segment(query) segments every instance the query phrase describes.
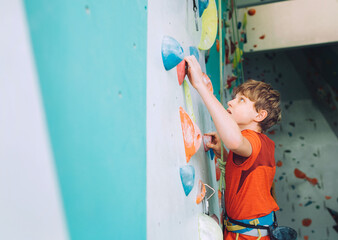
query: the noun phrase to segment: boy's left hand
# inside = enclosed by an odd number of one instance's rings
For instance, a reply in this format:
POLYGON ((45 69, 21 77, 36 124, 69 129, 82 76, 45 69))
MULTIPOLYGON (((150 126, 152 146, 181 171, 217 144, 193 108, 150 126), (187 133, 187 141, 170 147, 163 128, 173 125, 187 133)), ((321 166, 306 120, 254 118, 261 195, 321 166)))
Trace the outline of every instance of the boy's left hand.
POLYGON ((184 58, 188 65, 187 74, 190 81, 190 82, 194 88, 198 90, 201 86, 204 86, 203 80, 203 76, 202 71, 200 65, 194 55, 190 56, 188 56, 184 58))

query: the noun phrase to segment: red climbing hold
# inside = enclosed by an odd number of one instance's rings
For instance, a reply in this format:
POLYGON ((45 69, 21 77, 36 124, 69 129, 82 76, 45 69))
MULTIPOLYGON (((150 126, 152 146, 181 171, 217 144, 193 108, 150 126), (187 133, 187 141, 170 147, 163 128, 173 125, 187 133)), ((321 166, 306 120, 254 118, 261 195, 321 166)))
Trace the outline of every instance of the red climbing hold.
POLYGON ((219 164, 215 156, 215 161, 216 175, 216 181, 219 181, 220 179, 221 171, 219 167, 219 164))
POLYGON ((230 51, 232 55, 234 53, 236 49, 236 45, 233 43, 231 39, 230 40, 230 51))
POLYGON ((265 38, 265 34, 259 37, 260 39, 264 39, 265 38))
POLYGON ((252 8, 248 10, 248 14, 251 16, 255 15, 256 11, 256 10, 252 8))
POLYGON ((301 171, 297 168, 295 168, 294 173, 297 178, 305 179, 306 178, 306 174, 301 171))
POLYGON ((228 76, 227 79, 227 86, 226 86, 228 90, 231 86, 231 83, 237 79, 237 77, 235 76, 228 76))
POLYGON ((276 165, 278 166, 276 167, 281 167, 283 164, 283 162, 279 160, 276 165))
POLYGON ((311 219, 307 218, 303 219, 302 222, 303 226, 306 226, 307 227, 311 225, 312 221, 311 219))
POLYGON ((224 39, 225 49, 225 57, 226 59, 225 64, 230 64, 231 63, 229 59, 229 46, 227 41, 225 37, 224 39))
POLYGON ((315 178, 307 178, 309 177, 305 178, 313 185, 314 185, 314 186, 318 184, 318 180, 315 178))
POLYGON ((176 66, 178 81, 180 86, 183 82, 186 74, 186 61, 184 60, 183 60, 176 66))

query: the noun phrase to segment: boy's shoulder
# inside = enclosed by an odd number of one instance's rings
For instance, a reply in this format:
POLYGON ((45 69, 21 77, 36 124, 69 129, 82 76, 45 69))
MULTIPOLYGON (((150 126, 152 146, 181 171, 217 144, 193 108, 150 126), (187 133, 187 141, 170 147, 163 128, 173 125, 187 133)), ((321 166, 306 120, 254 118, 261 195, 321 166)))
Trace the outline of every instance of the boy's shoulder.
POLYGON ((260 147, 263 143, 266 146, 270 147, 274 147, 275 145, 274 141, 267 136, 266 134, 249 129, 246 129, 241 131, 243 137, 247 138, 253 147, 255 146, 253 145, 260 145, 260 147))

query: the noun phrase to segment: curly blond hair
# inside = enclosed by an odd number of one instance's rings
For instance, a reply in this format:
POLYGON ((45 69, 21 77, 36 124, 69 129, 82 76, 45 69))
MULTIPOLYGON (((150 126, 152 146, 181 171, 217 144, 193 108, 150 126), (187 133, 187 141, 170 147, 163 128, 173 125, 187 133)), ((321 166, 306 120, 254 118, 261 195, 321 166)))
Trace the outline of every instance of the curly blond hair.
POLYGON ((276 90, 273 89, 271 85, 264 82, 258 81, 250 79, 240 85, 233 90, 233 96, 239 93, 250 99, 250 100, 254 102, 254 106, 257 112, 261 110, 266 110, 268 114, 266 118, 263 121, 259 122, 259 126, 264 134, 267 130, 271 127, 281 121, 280 97, 280 93, 276 90))

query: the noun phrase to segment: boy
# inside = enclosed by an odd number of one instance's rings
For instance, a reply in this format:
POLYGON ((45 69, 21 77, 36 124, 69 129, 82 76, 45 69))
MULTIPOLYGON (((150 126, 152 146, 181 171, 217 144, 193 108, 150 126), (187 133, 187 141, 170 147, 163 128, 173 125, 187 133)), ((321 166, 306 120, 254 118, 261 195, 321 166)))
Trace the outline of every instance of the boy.
POLYGON ((199 64, 194 56, 185 57, 188 67, 187 73, 192 86, 198 91, 211 115, 220 139, 216 133, 211 133, 214 139, 213 143, 207 146, 211 148, 215 151, 216 156, 220 157, 221 147, 220 138, 229 150, 229 153, 225 152, 227 159, 225 179, 226 183, 225 198, 225 205, 227 216, 226 225, 226 229, 224 233, 224 240, 270 240, 268 229, 253 229, 252 225, 269 226, 273 225, 274 219, 274 212, 280 209, 271 194, 270 190, 272 186, 275 173, 274 142, 262 133, 281 120, 280 99, 280 94, 268 84, 254 80, 250 80, 244 83, 234 90, 235 98, 228 102, 228 108, 224 109, 222 105, 213 94, 209 92, 202 79, 202 72, 199 64))

